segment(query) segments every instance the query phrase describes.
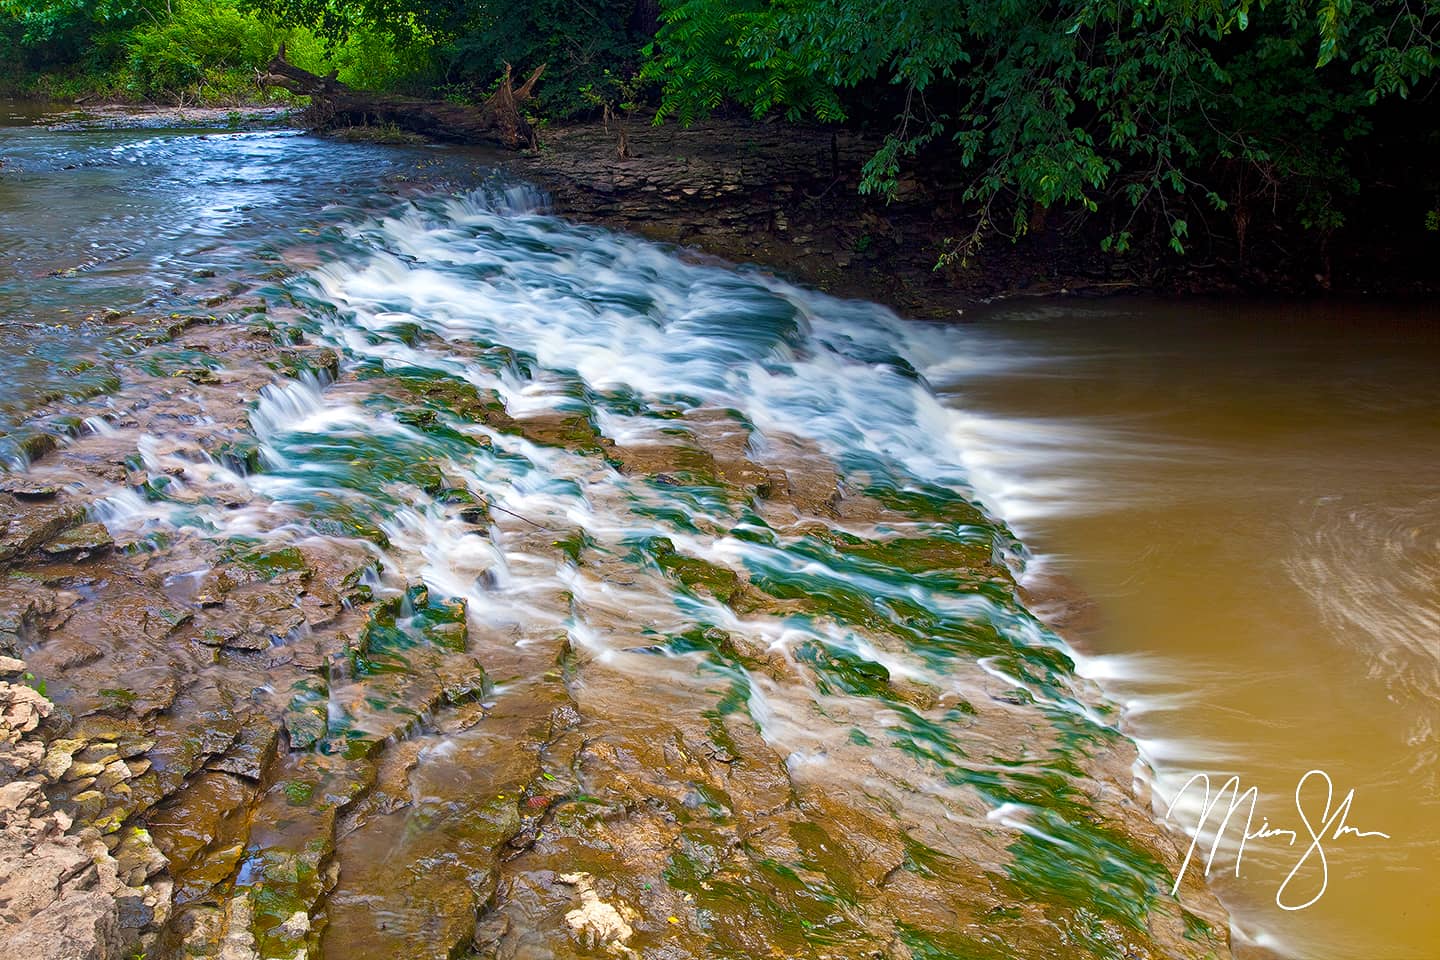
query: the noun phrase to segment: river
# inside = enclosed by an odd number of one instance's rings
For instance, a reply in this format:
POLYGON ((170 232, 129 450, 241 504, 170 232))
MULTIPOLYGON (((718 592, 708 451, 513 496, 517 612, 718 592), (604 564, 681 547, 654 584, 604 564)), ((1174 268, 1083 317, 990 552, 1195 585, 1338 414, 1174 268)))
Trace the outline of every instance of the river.
MULTIPOLYGON (((1275 825, 1301 829, 1294 796, 1298 780, 1312 768, 1329 772, 1340 798, 1355 789, 1350 824, 1392 837, 1327 843, 1329 884, 1320 900, 1304 910, 1280 910, 1274 896, 1303 851, 1281 836, 1251 843, 1238 881, 1230 857, 1218 857, 1215 877, 1243 935, 1293 956, 1421 958, 1432 954, 1440 937, 1440 887, 1432 878, 1440 853, 1440 460, 1440 319, 1434 305, 1107 301, 996 310, 965 332, 968 359, 951 372, 940 358, 931 377, 959 414, 955 432, 984 494, 1036 555, 1030 574, 1037 589, 1063 598, 1053 614, 1072 621, 1067 633, 1092 659, 1084 665, 1127 708, 1127 726, 1173 796, 1194 772, 1238 776, 1262 792, 1258 810, 1275 825)), ((1319 864, 1312 858, 1284 899, 1296 907, 1318 893, 1319 864)), ((1306 808, 1318 823, 1325 788, 1312 780, 1306 808)))
MULTIPOLYGON (((12 111, 0 174, 0 434, 11 473, 82 504, 122 549, 92 558, 14 561, 53 614, 26 657, 81 732, 131 723, 152 765, 104 814, 149 829, 176 887, 157 956, 237 939, 258 956, 582 956, 590 940, 648 956, 1121 956, 1133 949, 1197 958, 1223 949, 1195 862, 1178 904, 1169 894, 1194 804, 1156 825, 1191 773, 1241 777, 1273 827, 1295 827, 1294 784, 1313 768, 1355 793, 1348 824, 1389 834, 1328 842, 1326 893, 1303 911, 1277 908, 1274 893, 1301 853, 1273 837, 1251 840, 1237 881, 1232 844, 1211 870, 1238 951, 1333 959, 1428 956, 1436 937, 1436 784, 1440 401, 1435 313, 1412 307, 1105 301, 991 307, 955 325, 928 325, 546 214, 544 196, 459 150, 341 145, 283 131, 52 130, 12 111), (32 458, 21 439, 39 429, 59 437, 58 451, 32 458), (154 319, 201 318, 154 336, 154 319)), ((1289 889, 1292 904, 1310 898, 1321 873, 1312 856, 1289 889)))

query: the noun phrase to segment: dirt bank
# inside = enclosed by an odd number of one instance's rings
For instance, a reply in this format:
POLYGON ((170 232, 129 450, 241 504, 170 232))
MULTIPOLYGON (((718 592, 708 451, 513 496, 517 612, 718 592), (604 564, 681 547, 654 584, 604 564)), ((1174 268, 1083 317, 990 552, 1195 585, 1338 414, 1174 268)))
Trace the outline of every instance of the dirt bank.
POLYGON ((1033 218, 1027 234, 1015 243, 999 235, 988 240, 969 266, 936 267, 941 255, 974 229, 974 206, 964 201, 962 171, 939 159, 908 169, 892 202, 859 195, 863 166, 879 145, 878 139, 851 131, 744 120, 715 120, 685 128, 673 123, 656 127, 639 117, 624 126, 628 157, 617 157, 620 124, 585 123, 542 130, 540 151, 506 160, 508 167, 552 191, 558 213, 706 251, 732 261, 767 266, 829 292, 883 302, 913 317, 949 319, 988 301, 1024 297, 1148 292, 1169 295, 1245 293, 1249 294, 1426 296, 1438 290, 1430 265, 1440 253, 1440 234, 1403 235, 1384 220, 1390 212, 1377 209, 1373 220, 1346 229, 1324 246, 1274 225, 1252 225, 1248 251, 1211 236, 1186 258, 1171 255, 1161 242, 1124 257, 1101 252, 1107 220, 1058 211, 1033 218))

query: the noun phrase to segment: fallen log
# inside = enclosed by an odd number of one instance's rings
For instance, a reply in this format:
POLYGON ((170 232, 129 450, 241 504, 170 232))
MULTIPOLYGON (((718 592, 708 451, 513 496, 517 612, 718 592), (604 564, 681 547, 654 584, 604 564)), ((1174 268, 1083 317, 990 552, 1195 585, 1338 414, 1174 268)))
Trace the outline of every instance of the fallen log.
POLYGON ((260 80, 310 98, 307 118, 318 129, 379 125, 390 125, 436 140, 469 144, 493 144, 512 149, 537 147, 536 133, 520 111, 520 105, 531 97, 535 85, 547 67, 538 67, 519 88, 514 88, 508 63, 498 89, 480 105, 468 106, 449 102, 360 91, 338 81, 334 73, 324 77, 308 72, 286 61, 283 43, 260 80))

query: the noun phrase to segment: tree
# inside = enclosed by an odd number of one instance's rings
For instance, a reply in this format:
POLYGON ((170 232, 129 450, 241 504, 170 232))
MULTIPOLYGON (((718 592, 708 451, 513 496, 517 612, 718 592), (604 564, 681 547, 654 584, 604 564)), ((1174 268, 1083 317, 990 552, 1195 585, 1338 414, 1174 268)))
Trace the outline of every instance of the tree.
POLYGON ((477 93, 509 64, 520 73, 548 63, 546 82, 537 95, 537 109, 550 116, 568 115, 591 108, 581 89, 608 84, 606 71, 627 75, 638 67, 640 46, 649 38, 647 29, 654 12, 648 0, 595 0, 579 4, 569 0, 440 0, 361 0, 357 3, 340 3, 333 0, 246 0, 251 8, 275 17, 284 24, 311 27, 333 42, 342 39, 361 25, 377 27, 401 41, 420 38, 433 45, 438 66, 436 76, 430 78, 435 86, 462 85, 477 93))
POLYGON ((1064 205, 1093 212, 1105 201, 1123 208, 1105 245, 1124 250, 1138 221, 1157 220, 1173 249, 1183 251, 1193 216, 1228 212, 1243 240, 1246 205, 1265 192, 1281 195, 1314 230, 1333 229, 1342 215, 1335 199, 1355 190, 1349 146, 1367 133, 1369 108, 1385 98, 1429 92, 1440 48, 1440 0, 1278 0, 1268 3, 1239 0, 810 0, 662 0, 662 23, 647 74, 664 85, 660 114, 687 121, 734 100, 762 115, 776 111, 828 121, 849 118, 877 100, 890 104, 887 136, 866 168, 861 191, 892 195, 902 161, 944 144, 969 174, 965 195, 981 212, 973 233, 949 254, 963 260, 993 231, 1015 237, 1027 231, 1036 211, 1064 205))
POLYGON ((154 21, 157 16, 146 5, 131 0, 0 0, 0 34, 7 35, 26 65, 32 67, 73 63, 85 57, 100 58, 119 52, 115 40, 123 31, 147 19, 154 21))

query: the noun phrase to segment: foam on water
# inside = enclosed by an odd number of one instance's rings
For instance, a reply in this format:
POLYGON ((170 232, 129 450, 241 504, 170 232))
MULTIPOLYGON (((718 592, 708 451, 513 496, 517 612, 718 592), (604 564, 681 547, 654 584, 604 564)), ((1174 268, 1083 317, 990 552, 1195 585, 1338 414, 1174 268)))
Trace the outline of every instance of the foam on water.
MULTIPOLYGON (((957 356, 956 346, 876 305, 829 298, 766 276, 690 264, 657 245, 540 216, 534 193, 493 189, 446 202, 413 204, 397 215, 348 227, 346 254, 300 278, 291 291, 311 311, 312 334, 336 348, 347 368, 404 376, 437 376, 497 395, 511 416, 581 414, 613 442, 644 442, 674 428, 656 410, 726 409, 750 428, 749 454, 762 460, 780 435, 814 444, 846 472, 846 481, 970 496, 974 451, 917 370, 928 358, 957 356)), ((652 487, 580 455, 472 423, 454 422, 457 433, 486 441, 486 450, 441 449, 352 386, 330 391, 313 380, 266 389, 251 416, 270 470, 252 479, 255 492, 289 504, 318 503, 336 486, 374 507, 390 543, 386 568, 468 601, 473 611, 494 622, 563 624, 573 642, 618 669, 656 670, 654 656, 635 658, 633 627, 616 636, 610 623, 644 623, 647 634, 678 632, 697 621, 744 632, 780 656, 803 643, 877 664, 895 678, 949 684, 935 663, 834 626, 738 616, 723 605, 678 596, 656 571, 625 587, 526 552, 518 545, 535 525, 560 534, 579 528, 603 554, 621 557, 640 539, 663 535, 679 554, 730 570, 793 577, 920 605, 943 617, 984 623, 1019 648, 1066 648, 1027 614, 979 594, 957 595, 831 567, 815 557, 713 531, 748 529, 724 504, 652 487), (447 478, 493 506, 493 524, 484 538, 404 480, 406 462, 436 460, 447 478), (654 509, 678 506, 683 525, 657 521, 654 509), (357 481, 355 471, 390 469, 387 482, 357 481)), ((813 688, 809 706, 766 694, 770 680, 751 672, 749 709, 767 739, 802 767, 822 762, 828 742, 847 734, 816 709, 832 695, 813 688)), ((1003 683, 1029 689, 1036 701, 1105 725, 1063 674, 1046 690, 988 658, 981 665, 1003 683)), ((962 539, 976 535, 962 528, 943 532, 962 539)))

